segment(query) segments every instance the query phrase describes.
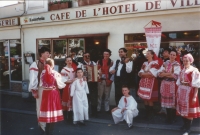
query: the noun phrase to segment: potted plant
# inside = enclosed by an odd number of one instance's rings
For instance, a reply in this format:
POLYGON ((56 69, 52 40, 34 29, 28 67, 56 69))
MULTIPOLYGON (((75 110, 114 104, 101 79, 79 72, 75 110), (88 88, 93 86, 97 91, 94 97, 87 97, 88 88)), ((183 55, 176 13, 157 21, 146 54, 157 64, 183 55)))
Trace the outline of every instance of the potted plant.
POLYGON ((49 5, 49 10, 51 11, 52 10, 56 10, 60 9, 60 2, 56 1, 52 2, 50 2, 49 5))
POLYGON ((78 0, 78 4, 79 8, 80 6, 84 6, 89 5, 89 0, 78 0))
POLYGON ((98 4, 100 4, 100 0, 89 0, 89 5, 98 4))
POLYGON ((68 2, 70 1, 66 0, 61 0, 60 3, 60 9, 64 9, 69 7, 69 3, 68 2))

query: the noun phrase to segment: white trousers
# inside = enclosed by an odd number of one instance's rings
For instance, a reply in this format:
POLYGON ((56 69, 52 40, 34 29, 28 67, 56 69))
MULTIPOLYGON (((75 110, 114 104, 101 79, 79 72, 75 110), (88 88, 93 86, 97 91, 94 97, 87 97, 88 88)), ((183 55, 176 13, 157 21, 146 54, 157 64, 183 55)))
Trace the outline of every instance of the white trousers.
POLYGON ((97 111, 100 111, 101 109, 102 97, 104 93, 105 95, 104 103, 105 111, 109 111, 110 107, 109 109, 110 102, 110 98, 111 84, 110 86, 106 86, 106 81, 104 80, 100 81, 102 82, 98 82, 98 102, 97 111))
POLYGON ((115 123, 116 124, 124 120, 128 123, 126 124, 132 124, 133 120, 134 115, 135 116, 133 111, 129 110, 125 110, 122 114, 121 111, 123 109, 118 109, 113 112, 112 113, 113 118, 115 123))
MULTIPOLYGON (((37 114, 37 118, 39 118, 40 110, 41 102, 42 100, 43 88, 39 87, 38 92, 38 98, 36 100, 36 108, 37 114)), ((46 123, 44 122, 38 122, 38 124, 45 132, 46 123)))

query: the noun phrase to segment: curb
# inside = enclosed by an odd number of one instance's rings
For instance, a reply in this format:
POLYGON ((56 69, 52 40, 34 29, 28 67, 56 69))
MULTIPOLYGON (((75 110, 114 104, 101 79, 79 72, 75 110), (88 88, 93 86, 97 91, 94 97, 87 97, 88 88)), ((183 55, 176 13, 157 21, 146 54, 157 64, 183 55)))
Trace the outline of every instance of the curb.
MULTIPOLYGON (((169 125, 153 124, 137 123, 133 123, 134 128, 135 127, 144 128, 157 129, 172 130, 179 130, 180 126, 173 125, 169 125)), ((30 111, 20 110, 14 109, 4 108, 0 108, 0 111, 5 111, 7 112, 18 113, 32 115, 36 115, 36 112, 30 111)), ((114 125, 114 122, 111 120, 107 120, 92 118, 91 118, 87 121, 90 122, 95 123, 106 124, 110 124, 114 125)), ((198 127, 191 127, 191 131, 196 132, 200 132, 200 128, 198 127)), ((120 125, 125 125, 121 123, 120 125)))

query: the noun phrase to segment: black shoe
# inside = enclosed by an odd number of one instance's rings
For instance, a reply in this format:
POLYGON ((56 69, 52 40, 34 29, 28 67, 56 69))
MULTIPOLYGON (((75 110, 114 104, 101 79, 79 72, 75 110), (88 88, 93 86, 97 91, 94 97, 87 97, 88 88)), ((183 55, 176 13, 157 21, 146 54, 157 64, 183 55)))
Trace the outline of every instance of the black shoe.
POLYGON ((188 130, 184 132, 183 135, 188 135, 192 132, 189 130, 188 130))
POLYGON ((124 130, 129 130, 133 128, 133 125, 129 126, 124 130))
POLYGON ((78 123, 82 126, 86 126, 85 122, 84 123, 83 121, 78 123))

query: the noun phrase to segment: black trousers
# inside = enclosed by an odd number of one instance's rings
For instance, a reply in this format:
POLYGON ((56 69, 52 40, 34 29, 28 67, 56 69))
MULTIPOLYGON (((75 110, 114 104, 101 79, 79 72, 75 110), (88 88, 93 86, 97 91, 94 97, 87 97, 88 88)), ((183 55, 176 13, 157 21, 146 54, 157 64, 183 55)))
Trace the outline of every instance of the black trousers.
POLYGON ((97 108, 98 98, 98 93, 97 82, 88 82, 89 94, 87 94, 89 107, 89 111, 90 109, 92 114, 93 112, 93 114, 97 112, 97 108))
POLYGON ((121 77, 119 77, 115 76, 115 81, 114 79, 115 87, 115 101, 117 106, 119 102, 122 96, 123 96, 122 91, 122 86, 125 85, 121 79, 121 77))

